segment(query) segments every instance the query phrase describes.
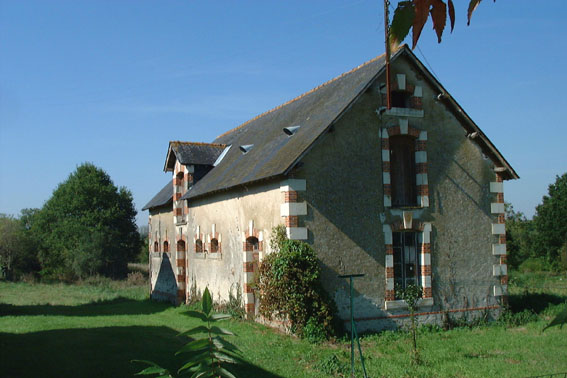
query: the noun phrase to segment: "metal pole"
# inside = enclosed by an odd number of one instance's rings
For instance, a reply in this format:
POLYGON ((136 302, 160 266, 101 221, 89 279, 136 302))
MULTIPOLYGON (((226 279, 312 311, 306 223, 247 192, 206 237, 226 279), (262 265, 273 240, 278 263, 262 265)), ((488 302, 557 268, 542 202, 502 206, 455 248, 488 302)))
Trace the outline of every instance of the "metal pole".
POLYGON ((385 38, 385 46, 386 58, 385 56, 386 64, 386 81, 387 103, 387 110, 391 109, 391 96, 390 63, 390 58, 391 52, 390 52, 389 29, 389 0, 384 0, 384 16, 385 38))
POLYGON ((353 378, 355 377, 354 366, 354 336, 355 332, 354 330, 353 297, 353 277, 351 276, 349 277, 350 283, 350 304, 351 326, 351 375, 353 378))

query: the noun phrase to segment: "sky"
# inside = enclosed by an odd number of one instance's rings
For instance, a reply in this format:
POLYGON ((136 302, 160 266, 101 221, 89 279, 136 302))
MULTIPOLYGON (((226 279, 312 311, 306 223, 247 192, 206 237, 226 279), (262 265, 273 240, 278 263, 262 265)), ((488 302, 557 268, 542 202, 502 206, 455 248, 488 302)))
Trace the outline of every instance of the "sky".
MULTIPOLYGON (((383 2, 379 0, 269 1, 111 0, 0 1, 0 213, 17 215, 24 208, 39 208, 78 165, 88 161, 107 171, 117 186, 126 186, 132 193, 138 213, 137 224, 147 224, 147 214, 140 209, 172 178, 162 170, 170 140, 209 142, 222 133, 384 52, 383 2)), ((487 135, 518 173, 521 179, 505 182, 505 199, 530 218, 556 176, 567 172, 567 125, 565 121, 567 70, 567 30, 563 25, 567 10, 566 0, 545 0, 545 7, 528 0, 482 2, 475 12, 470 26, 466 26, 466 0, 456 0, 456 27, 452 34, 447 30, 440 45, 428 21, 415 53, 487 135)))

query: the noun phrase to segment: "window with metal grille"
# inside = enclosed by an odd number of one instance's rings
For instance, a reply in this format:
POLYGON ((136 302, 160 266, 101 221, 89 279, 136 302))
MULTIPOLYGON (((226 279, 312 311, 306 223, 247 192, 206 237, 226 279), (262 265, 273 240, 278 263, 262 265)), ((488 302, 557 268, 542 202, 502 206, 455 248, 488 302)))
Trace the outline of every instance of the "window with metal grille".
POLYGON ((418 233, 414 232, 393 232, 393 239, 394 265, 394 283, 396 288, 404 289, 411 284, 421 286, 420 263, 420 255, 418 245, 418 233))

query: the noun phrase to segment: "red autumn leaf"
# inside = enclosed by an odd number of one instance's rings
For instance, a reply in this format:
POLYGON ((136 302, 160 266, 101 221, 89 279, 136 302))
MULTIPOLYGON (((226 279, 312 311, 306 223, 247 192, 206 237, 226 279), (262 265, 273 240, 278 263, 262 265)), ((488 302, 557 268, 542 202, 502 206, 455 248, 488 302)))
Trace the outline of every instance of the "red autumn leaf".
POLYGON ((429 15, 430 3, 431 0, 413 0, 415 15, 412 29, 413 43, 412 50, 416 45, 421 33, 429 15))
POLYGON ((453 31, 455 22, 455 12, 454 5, 452 0, 448 0, 448 10, 450 21, 451 28, 451 32, 453 31))
POLYGON ((437 34, 439 44, 441 42, 442 36, 446 23, 447 14, 446 9, 446 4, 441 0, 431 0, 432 7, 430 12, 433 23, 433 27, 437 34))

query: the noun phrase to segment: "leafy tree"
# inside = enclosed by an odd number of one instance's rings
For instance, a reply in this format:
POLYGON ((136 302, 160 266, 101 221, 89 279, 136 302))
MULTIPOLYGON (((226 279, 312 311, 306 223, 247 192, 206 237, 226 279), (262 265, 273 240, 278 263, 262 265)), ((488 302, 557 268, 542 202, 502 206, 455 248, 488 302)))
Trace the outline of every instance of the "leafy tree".
POLYGON ((534 247, 538 255, 546 258, 551 265, 557 268, 560 266, 561 252, 566 245, 567 241, 567 172, 560 176, 556 176, 556 182, 548 186, 548 196, 544 196, 542 204, 536 206, 536 214, 533 221, 535 230, 537 232, 534 247))
POLYGON ((113 277, 124 277, 127 272, 127 263, 139 253, 140 238, 134 221, 136 213, 130 192, 125 187, 117 188, 106 172, 90 163, 83 163, 67 179, 57 187, 52 196, 37 214, 31 227, 41 242, 39 256, 43 275, 58 278, 79 278, 95 274, 100 274, 113 277))
POLYGON ((22 216, 19 220, 11 216, 0 214, 0 277, 11 280, 16 279, 22 274, 36 272, 40 269, 37 259, 37 252, 34 241, 29 230, 25 226, 28 218, 31 224, 31 217, 33 217, 33 210, 28 211, 23 209, 22 216))
POLYGON ((511 267, 518 268, 520 264, 529 258, 533 257, 537 257, 534 252, 533 247, 534 232, 533 222, 527 219, 522 212, 516 212, 510 203, 505 203, 506 219, 506 242, 508 257, 508 263, 511 267))
MULTIPOLYGON (((447 14, 449 17, 451 32, 453 31, 455 22, 455 8, 452 0, 447 0, 447 4, 442 0, 410 0, 406 1, 399 1, 395 10, 390 29, 390 41, 394 44, 398 44, 402 42, 409 33, 410 29, 412 30, 413 49, 417 44, 423 28, 430 16, 437 36, 440 44, 443 32, 447 22, 447 14)), ((467 24, 470 25, 471 18, 473 13, 482 0, 470 0, 467 12, 467 24)))

